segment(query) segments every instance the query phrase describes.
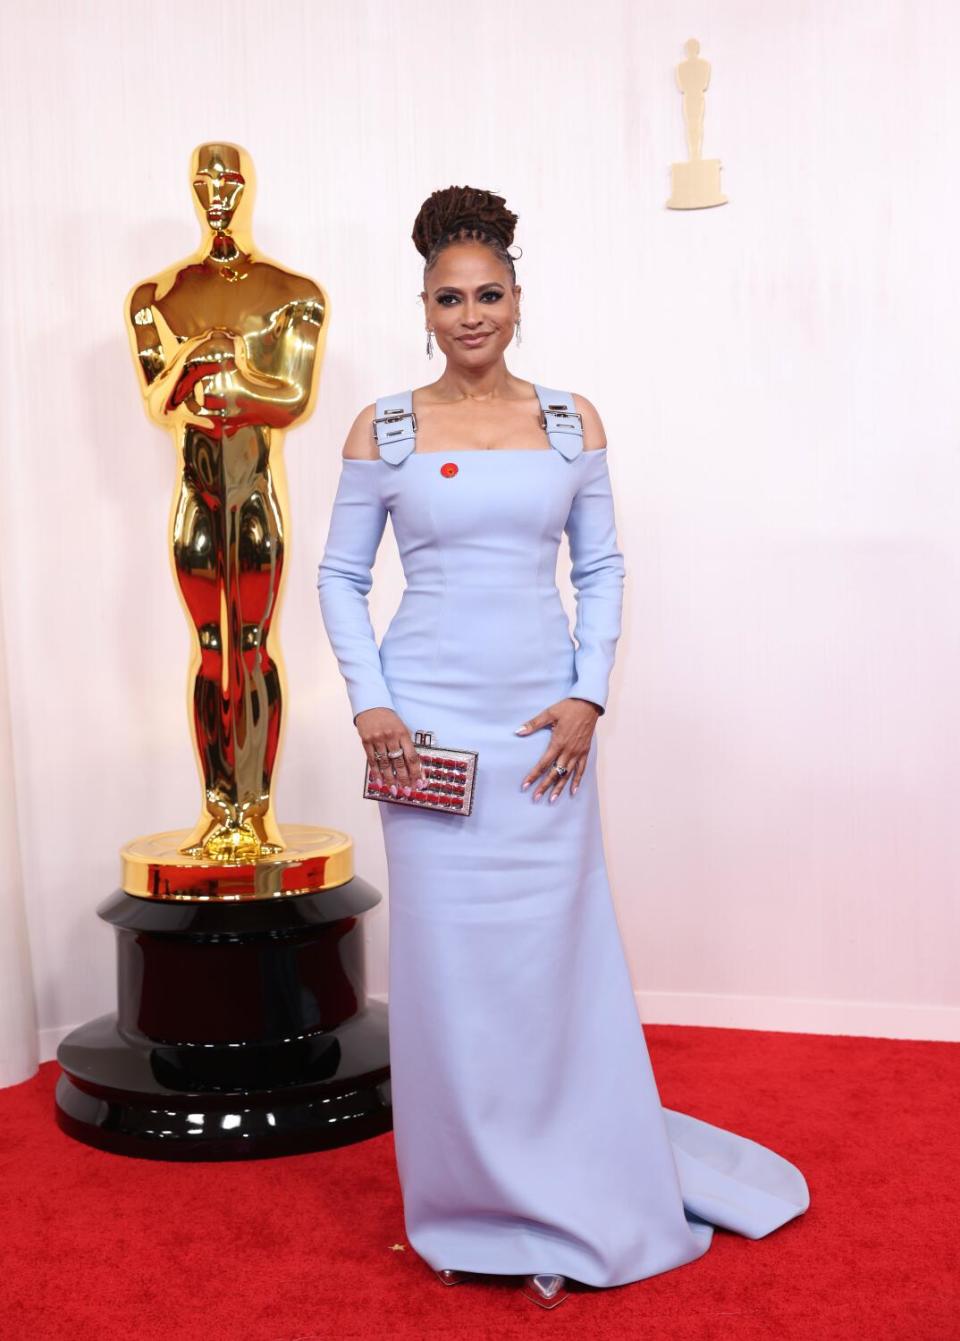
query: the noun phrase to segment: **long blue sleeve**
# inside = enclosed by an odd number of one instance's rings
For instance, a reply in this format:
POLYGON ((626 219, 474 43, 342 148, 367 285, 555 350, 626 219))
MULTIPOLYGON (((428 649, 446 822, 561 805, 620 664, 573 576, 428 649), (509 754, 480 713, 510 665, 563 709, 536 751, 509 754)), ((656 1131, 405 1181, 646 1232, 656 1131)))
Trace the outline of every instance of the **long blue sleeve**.
POLYGON ((572 580, 576 596, 576 617, 574 635, 577 645, 575 656, 576 679, 569 696, 590 700, 605 712, 610 677, 614 664, 616 647, 621 631, 625 563, 617 538, 614 507, 606 447, 584 452, 584 478, 574 498, 565 528, 569 541, 572 580))
POLYGON ((346 686, 354 718, 362 711, 379 705, 396 710, 382 672, 379 650, 370 617, 367 597, 372 585, 372 570, 388 516, 380 491, 380 461, 342 457, 342 470, 333 506, 324 554, 319 566, 317 582, 322 619, 346 686))

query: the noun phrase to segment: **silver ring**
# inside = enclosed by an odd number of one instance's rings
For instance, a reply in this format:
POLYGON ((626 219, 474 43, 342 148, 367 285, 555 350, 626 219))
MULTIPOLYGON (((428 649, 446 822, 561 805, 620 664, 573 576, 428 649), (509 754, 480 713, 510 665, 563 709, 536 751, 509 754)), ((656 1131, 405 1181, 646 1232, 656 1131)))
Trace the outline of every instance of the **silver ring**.
POLYGON ((396 758, 402 756, 404 752, 402 748, 395 751, 388 751, 386 757, 389 758, 396 758))
POLYGON ((561 765, 555 762, 552 767, 555 772, 560 776, 566 775, 569 770, 566 766, 561 765))

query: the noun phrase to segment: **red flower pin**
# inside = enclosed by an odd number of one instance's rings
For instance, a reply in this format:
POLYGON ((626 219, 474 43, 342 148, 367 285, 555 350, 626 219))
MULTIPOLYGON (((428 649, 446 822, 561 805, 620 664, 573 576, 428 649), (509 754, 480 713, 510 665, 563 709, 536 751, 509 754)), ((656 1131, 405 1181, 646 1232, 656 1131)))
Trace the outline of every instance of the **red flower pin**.
POLYGON ((458 472, 458 466, 452 462, 445 462, 440 469, 440 473, 445 477, 454 477, 458 472))

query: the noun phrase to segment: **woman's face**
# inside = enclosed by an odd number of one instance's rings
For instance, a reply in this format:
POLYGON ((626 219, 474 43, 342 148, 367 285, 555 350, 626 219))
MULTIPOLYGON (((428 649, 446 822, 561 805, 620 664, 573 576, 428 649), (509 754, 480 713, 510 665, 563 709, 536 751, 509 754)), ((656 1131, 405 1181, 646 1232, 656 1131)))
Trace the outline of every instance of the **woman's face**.
POLYGON ((475 367, 499 361, 512 338, 519 315, 520 286, 513 284, 509 270, 495 255, 489 246, 474 240, 452 244, 443 250, 426 278, 423 295, 427 328, 433 330, 437 343, 451 364, 475 367))

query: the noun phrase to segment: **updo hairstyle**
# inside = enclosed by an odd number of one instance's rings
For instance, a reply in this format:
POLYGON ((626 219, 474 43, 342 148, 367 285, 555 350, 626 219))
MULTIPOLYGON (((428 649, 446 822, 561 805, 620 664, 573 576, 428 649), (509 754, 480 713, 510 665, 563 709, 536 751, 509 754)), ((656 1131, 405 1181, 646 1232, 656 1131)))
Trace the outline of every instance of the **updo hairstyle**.
POLYGON ((507 208, 504 197, 468 186, 451 186, 433 192, 422 204, 416 218, 411 238, 425 262, 424 273, 425 277, 443 251, 454 242, 476 240, 488 246, 508 269, 515 285, 516 279, 513 258, 507 250, 512 243, 518 216, 507 208))

